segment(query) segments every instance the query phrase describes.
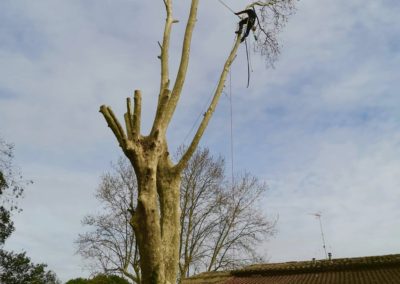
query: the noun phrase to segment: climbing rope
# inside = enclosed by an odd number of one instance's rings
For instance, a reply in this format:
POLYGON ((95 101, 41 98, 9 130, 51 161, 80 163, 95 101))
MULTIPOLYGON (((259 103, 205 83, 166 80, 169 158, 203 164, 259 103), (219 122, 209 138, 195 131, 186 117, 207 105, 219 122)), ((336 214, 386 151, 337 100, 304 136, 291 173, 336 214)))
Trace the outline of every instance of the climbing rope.
MULTIPOLYGON (((250 73, 253 72, 251 64, 249 52, 247 43, 247 39, 245 39, 246 54, 247 62, 247 74, 248 72, 247 81, 247 88, 249 87, 250 79, 250 73)), ((240 16, 235 14, 235 11, 231 8, 225 3, 221 0, 218 0, 220 3, 234 14, 240 18, 240 16)), ((253 32, 255 39, 256 40, 257 40, 256 35, 255 37, 254 30, 253 32)), ((257 18, 258 24, 260 25, 259 21, 258 20, 258 16, 257 18)))
POLYGON ((221 0, 218 0, 220 3, 228 9, 234 14, 235 14, 234 10, 232 9, 226 4, 221 0))
MULTIPOLYGON (((229 119, 230 125, 230 142, 231 174, 231 180, 232 186, 233 188, 234 180, 234 145, 233 124, 233 111, 232 90, 232 78, 231 71, 229 71, 229 94, 223 93, 228 96, 227 97, 229 101, 230 109, 230 115, 229 113, 230 121, 229 119)), ((183 144, 185 144, 190 134, 191 134, 198 123, 201 117, 204 113, 204 111, 203 110, 207 108, 215 92, 215 90, 211 93, 205 104, 201 109, 201 111, 194 122, 192 126, 186 135, 184 139, 183 144)), ((217 88, 217 86, 216 85, 215 89, 217 88)))
POLYGON ((233 126, 233 113, 232 94, 232 87, 231 70, 229 73, 229 91, 230 111, 230 140, 231 160, 231 179, 232 185, 233 187, 234 179, 234 153, 233 126))
MULTIPOLYGON (((212 93, 211 92, 208 98, 198 115, 189 131, 187 133, 184 139, 183 140, 183 144, 186 144, 186 142, 193 131, 198 123, 200 119, 204 114, 208 107, 211 102, 212 99, 218 86, 218 82, 217 82, 212 93)), ((232 45, 233 47, 235 44, 235 42, 233 42, 232 45)))
POLYGON ((209 96, 203 107, 202 107, 200 112, 193 124, 191 128, 186 135, 184 139, 183 144, 185 144, 187 140, 188 139, 190 134, 191 134, 198 123, 202 115, 204 115, 205 110, 207 109, 217 88, 218 84, 217 84, 214 89, 214 90, 209 96))

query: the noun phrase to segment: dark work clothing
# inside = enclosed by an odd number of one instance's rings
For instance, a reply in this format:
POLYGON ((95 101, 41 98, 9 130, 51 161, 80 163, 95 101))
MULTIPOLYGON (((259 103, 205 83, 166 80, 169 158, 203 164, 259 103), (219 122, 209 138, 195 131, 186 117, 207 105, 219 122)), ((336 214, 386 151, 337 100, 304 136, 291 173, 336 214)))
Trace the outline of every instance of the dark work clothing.
POLYGON ((252 9, 249 9, 245 10, 235 13, 235 15, 240 15, 245 13, 247 14, 249 18, 256 18, 257 16, 254 10, 252 9))
POLYGON ((238 31, 235 32, 240 35, 242 33, 243 27, 245 24, 246 26, 246 30, 241 40, 243 42, 248 35, 249 35, 250 31, 255 24, 255 23, 257 16, 254 10, 253 9, 249 9, 239 12, 234 14, 237 15, 238 15, 246 13, 248 17, 243 19, 239 22, 239 27, 238 31))

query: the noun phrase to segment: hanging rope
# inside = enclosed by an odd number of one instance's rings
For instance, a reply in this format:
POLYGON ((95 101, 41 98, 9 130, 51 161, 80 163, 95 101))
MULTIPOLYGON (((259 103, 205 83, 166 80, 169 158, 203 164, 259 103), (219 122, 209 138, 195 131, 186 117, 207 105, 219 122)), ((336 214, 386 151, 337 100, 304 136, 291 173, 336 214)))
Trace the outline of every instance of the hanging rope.
MULTIPOLYGON (((231 69, 229 72, 229 91, 230 111, 230 132, 231 148, 230 146, 231 154, 230 152, 231 158, 231 187, 233 198, 233 203, 236 205, 235 191, 234 184, 234 154, 233 123, 233 102, 232 97, 233 99, 232 92, 232 82, 231 69)), ((232 255, 235 260, 237 256, 237 251, 235 247, 236 246, 232 246, 232 255)), ((235 232, 236 222, 233 222, 232 227, 233 232, 235 232)))
POLYGON ((203 110, 207 109, 207 108, 211 101, 214 93, 217 88, 218 85, 216 85, 213 92, 210 94, 208 98, 203 107, 202 107, 200 112, 193 124, 191 128, 186 135, 184 139, 183 144, 185 144, 187 140, 188 139, 190 134, 191 134, 198 123, 202 115, 204 115, 204 111, 203 110))
MULTIPOLYGON (((233 124, 233 112, 232 91, 232 80, 231 71, 229 71, 229 94, 227 94, 228 100, 229 98, 230 110, 230 145, 231 167, 231 181, 233 187, 234 181, 234 145, 233 124)), ((191 128, 186 135, 184 139, 183 144, 185 144, 190 135, 193 131, 201 117, 204 113, 204 111, 201 111, 194 122, 191 128)), ((202 109, 206 109, 210 102, 212 98, 212 93, 207 100, 207 101, 202 109)))
POLYGON ((234 183, 234 156, 233 131, 233 113, 232 94, 232 89, 231 70, 229 73, 229 92, 230 110, 230 126, 231 150, 231 177, 232 187, 234 183))
MULTIPOLYGON (((235 201, 234 180, 234 160, 233 139, 233 116, 232 91, 232 87, 231 70, 229 70, 229 91, 230 113, 230 128, 231 152, 231 182, 233 197, 234 204, 236 205, 235 201)), ((249 60, 247 48, 247 40, 246 43, 246 50, 248 66, 248 81, 247 88, 249 85, 250 78, 249 67, 249 60)), ((221 0, 217 0, 228 9, 234 14, 236 13, 227 5, 221 0)), ((236 252, 234 247, 232 247, 233 258, 236 258, 236 252)), ((234 231, 235 224, 233 224, 233 229, 234 231)), ((239 18, 241 17, 237 15, 239 18)))
MULTIPOLYGON (((190 135, 193 131, 198 123, 200 119, 204 114, 204 113, 207 109, 213 97, 218 86, 218 82, 217 82, 212 93, 211 92, 207 100, 204 105, 201 109, 196 119, 193 123, 192 127, 190 129, 187 133, 183 141, 183 144, 185 144, 190 135)), ((233 42, 232 46, 234 46, 235 42, 233 42)), ((235 57, 236 59, 236 56, 235 57)))
POLYGON ((248 50, 247 39, 245 41, 246 52, 247 64, 247 74, 248 72, 247 81, 247 88, 249 87, 250 79, 250 69, 249 54, 248 50))

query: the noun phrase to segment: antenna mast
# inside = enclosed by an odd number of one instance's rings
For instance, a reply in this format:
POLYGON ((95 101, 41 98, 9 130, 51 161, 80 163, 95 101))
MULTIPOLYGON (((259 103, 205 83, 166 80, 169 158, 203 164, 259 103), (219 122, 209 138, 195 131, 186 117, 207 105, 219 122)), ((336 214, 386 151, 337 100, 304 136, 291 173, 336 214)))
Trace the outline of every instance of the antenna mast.
POLYGON ((328 255, 327 253, 325 239, 323 229, 322 222, 321 220, 322 216, 321 212, 317 212, 317 213, 310 214, 316 217, 319 221, 321 234, 323 247, 325 255, 325 258, 328 259, 328 255))

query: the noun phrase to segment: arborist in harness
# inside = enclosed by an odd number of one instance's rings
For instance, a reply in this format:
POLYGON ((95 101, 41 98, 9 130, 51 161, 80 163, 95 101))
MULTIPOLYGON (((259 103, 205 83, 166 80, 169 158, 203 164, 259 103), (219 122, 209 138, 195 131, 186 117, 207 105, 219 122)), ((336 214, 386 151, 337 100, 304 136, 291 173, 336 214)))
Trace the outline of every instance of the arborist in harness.
POLYGON ((235 13, 235 15, 247 14, 247 17, 240 20, 238 29, 235 33, 239 35, 242 33, 243 27, 245 24, 246 26, 246 30, 243 36, 242 37, 241 42, 243 42, 249 34, 251 29, 252 30, 254 31, 256 29, 255 22, 256 24, 257 15, 254 9, 248 9, 246 10, 245 10, 235 13))

